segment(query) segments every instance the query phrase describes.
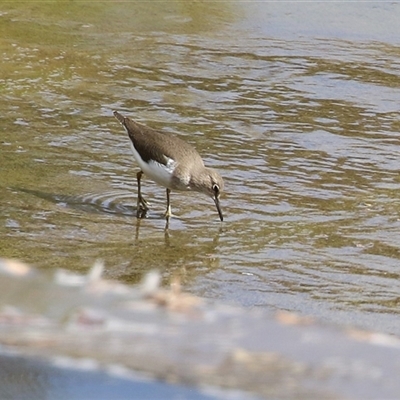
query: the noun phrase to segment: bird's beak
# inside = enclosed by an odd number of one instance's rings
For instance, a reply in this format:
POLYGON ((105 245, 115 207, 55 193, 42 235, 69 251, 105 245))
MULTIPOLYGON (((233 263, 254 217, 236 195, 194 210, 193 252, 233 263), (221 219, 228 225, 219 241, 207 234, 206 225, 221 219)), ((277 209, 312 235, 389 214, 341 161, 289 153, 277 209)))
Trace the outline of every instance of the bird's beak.
POLYGON ((215 196, 214 198, 213 196, 213 199, 215 203, 217 209, 221 222, 223 221, 223 215, 221 210, 219 201, 219 197, 215 196))

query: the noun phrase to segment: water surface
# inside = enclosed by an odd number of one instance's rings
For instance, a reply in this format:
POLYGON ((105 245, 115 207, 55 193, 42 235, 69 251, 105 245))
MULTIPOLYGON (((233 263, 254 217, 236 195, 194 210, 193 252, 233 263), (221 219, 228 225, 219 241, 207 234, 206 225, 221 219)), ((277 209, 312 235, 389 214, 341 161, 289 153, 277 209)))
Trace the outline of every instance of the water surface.
POLYGON ((19 258, 46 270, 61 267, 84 273, 97 258, 105 260, 107 277, 135 283, 147 270, 160 268, 167 284, 172 276, 179 276, 186 290, 199 295, 252 307, 289 310, 343 324, 349 324, 399 334, 400 263, 399 176, 400 32, 397 3, 211 2, 179 2, 3 3, 0 10, 1 50, 0 100, 2 119, 0 130, 0 152, 1 256, 19 258), (226 192, 220 201, 226 219, 221 225, 212 200, 186 192, 172 194, 173 217, 167 233, 164 229, 165 190, 145 179, 143 190, 152 206, 148 219, 138 221, 135 217, 137 167, 130 153, 128 137, 112 115, 113 108, 151 126, 179 134, 198 149, 207 164, 219 170, 226 181, 226 192))

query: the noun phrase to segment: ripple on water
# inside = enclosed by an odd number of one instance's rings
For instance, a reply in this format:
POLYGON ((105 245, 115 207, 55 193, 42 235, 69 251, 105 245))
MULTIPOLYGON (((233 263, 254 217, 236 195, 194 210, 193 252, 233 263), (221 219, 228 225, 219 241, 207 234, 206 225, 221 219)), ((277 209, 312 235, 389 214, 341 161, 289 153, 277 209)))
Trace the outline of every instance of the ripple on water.
POLYGON ((132 203, 132 192, 111 191, 98 193, 89 193, 81 195, 67 195, 36 190, 32 190, 23 188, 17 188, 18 191, 24 192, 53 203, 59 206, 83 211, 91 213, 99 213, 114 214, 124 216, 131 216, 136 215, 136 208, 129 204, 128 203, 127 199, 132 203))

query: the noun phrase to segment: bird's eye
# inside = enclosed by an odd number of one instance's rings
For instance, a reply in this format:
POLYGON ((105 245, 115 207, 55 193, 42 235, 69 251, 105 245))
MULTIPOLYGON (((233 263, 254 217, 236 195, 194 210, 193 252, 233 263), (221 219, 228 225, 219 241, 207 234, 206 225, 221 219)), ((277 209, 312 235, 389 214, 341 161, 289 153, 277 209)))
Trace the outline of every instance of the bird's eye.
POLYGON ((213 191, 216 195, 219 194, 219 186, 216 184, 215 183, 212 187, 213 191))

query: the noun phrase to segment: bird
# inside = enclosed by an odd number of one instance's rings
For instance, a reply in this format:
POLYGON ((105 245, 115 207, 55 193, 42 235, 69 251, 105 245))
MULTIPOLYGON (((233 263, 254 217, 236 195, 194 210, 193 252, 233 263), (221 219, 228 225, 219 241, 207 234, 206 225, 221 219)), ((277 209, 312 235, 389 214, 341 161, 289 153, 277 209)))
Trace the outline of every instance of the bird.
POLYGON ((122 115, 118 111, 114 111, 113 115, 123 126, 128 134, 134 158, 140 169, 137 175, 138 196, 137 201, 137 218, 143 218, 149 209, 149 204, 143 197, 141 191, 141 179, 143 174, 160 185, 166 188, 167 206, 165 216, 168 222, 172 214, 171 209, 170 194, 172 190, 185 191, 193 191, 206 194, 214 200, 221 223, 224 219, 220 205, 220 195, 224 189, 224 181, 220 174, 214 169, 205 167, 202 158, 193 146, 176 136, 168 132, 156 130, 122 115))

